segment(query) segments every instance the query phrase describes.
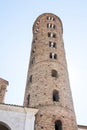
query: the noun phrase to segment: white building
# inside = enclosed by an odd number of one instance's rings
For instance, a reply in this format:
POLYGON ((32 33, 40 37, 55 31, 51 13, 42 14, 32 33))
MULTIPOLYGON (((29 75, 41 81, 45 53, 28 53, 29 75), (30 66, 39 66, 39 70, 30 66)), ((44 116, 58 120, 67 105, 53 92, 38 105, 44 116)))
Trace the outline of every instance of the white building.
POLYGON ((38 111, 37 109, 23 107, 21 106, 10 105, 4 104, 0 104, 0 130, 34 130, 34 128, 35 116, 38 111))

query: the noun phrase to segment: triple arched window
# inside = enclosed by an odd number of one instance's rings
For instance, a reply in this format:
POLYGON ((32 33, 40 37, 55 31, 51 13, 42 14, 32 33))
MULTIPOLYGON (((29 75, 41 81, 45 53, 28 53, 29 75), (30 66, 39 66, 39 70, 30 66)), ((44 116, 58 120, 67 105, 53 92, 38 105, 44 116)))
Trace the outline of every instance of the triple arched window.
POLYGON ((28 94, 27 99, 27 105, 29 105, 30 101, 30 94, 28 94))
POLYGON ((55 30, 55 24, 48 23, 47 26, 47 28, 54 28, 55 30))

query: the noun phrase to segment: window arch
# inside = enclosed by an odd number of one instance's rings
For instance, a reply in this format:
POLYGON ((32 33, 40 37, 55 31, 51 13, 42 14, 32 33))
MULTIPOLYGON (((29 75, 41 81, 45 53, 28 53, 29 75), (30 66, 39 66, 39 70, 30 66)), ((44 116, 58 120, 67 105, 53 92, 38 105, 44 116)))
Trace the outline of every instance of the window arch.
POLYGON ((56 90, 54 90, 53 93, 53 101, 54 101, 58 102, 59 100, 59 92, 56 90))
POLYGON ((32 84, 32 75, 30 75, 30 78, 29 80, 32 84))
POLYGON ((0 130, 11 130, 9 126, 3 122, 0 122, 0 130))
POLYGON ((62 122, 60 120, 56 120, 58 121, 55 121, 55 130, 62 130, 62 122))

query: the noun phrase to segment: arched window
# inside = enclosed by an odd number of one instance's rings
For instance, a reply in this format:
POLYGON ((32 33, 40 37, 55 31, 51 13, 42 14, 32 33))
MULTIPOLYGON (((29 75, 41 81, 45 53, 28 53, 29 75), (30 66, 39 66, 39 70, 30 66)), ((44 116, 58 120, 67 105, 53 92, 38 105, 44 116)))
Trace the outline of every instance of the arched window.
POLYGON ((58 121, 55 121, 55 130, 62 130, 62 122, 60 120, 56 120, 58 121))
POLYGON ((56 90, 54 90, 53 93, 53 101, 54 101, 58 102, 59 100, 59 92, 56 90))
POLYGON ((11 130, 9 126, 6 124, 2 122, 0 122, 0 130, 11 130))
POLYGON ((52 77, 56 77, 57 79, 58 75, 58 74, 56 70, 52 70, 52 77))

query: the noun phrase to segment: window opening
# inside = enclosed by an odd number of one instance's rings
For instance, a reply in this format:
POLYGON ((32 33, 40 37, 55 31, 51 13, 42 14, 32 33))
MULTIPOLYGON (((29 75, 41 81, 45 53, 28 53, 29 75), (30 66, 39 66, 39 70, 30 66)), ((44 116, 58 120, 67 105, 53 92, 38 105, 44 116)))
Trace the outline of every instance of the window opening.
POLYGON ((54 101, 58 102, 59 100, 59 92, 56 90, 54 90, 53 93, 53 101, 54 101))
POLYGON ((53 59, 57 59, 57 54, 53 53, 50 53, 50 58, 53 59))
POLYGON ((56 38, 56 34, 53 34, 53 38, 56 38))
POLYGON ((33 57, 31 63, 34 64, 35 62, 35 57, 33 57))
POLYGON ((32 82, 32 74, 30 77, 30 82, 32 82))
POLYGON ((56 120, 58 121, 55 121, 55 130, 62 130, 62 122, 60 120, 56 120))
POLYGON ((56 29, 55 28, 55 25, 53 24, 52 23, 52 28, 56 29))
POLYGON ((30 101, 30 93, 27 97, 27 105, 29 105, 30 101))
POLYGON ((48 23, 47 26, 47 28, 54 28, 55 30, 55 25, 53 24, 48 23))
POLYGON ((47 28, 54 28, 55 30, 55 25, 53 24, 48 23, 47 26, 47 28))
POLYGON ((54 18, 49 16, 48 15, 47 20, 51 20, 54 21, 54 18))
POLYGON ((51 37, 51 33, 48 33, 48 37, 51 37))
POLYGON ((48 32, 48 37, 50 37, 53 38, 51 37, 56 38, 56 34, 54 33, 48 32))
POLYGON ((56 48, 56 43, 54 42, 49 42, 49 47, 56 48))
POLYGON ((58 75, 58 74, 56 70, 52 70, 52 77, 56 77, 57 79, 58 75))

